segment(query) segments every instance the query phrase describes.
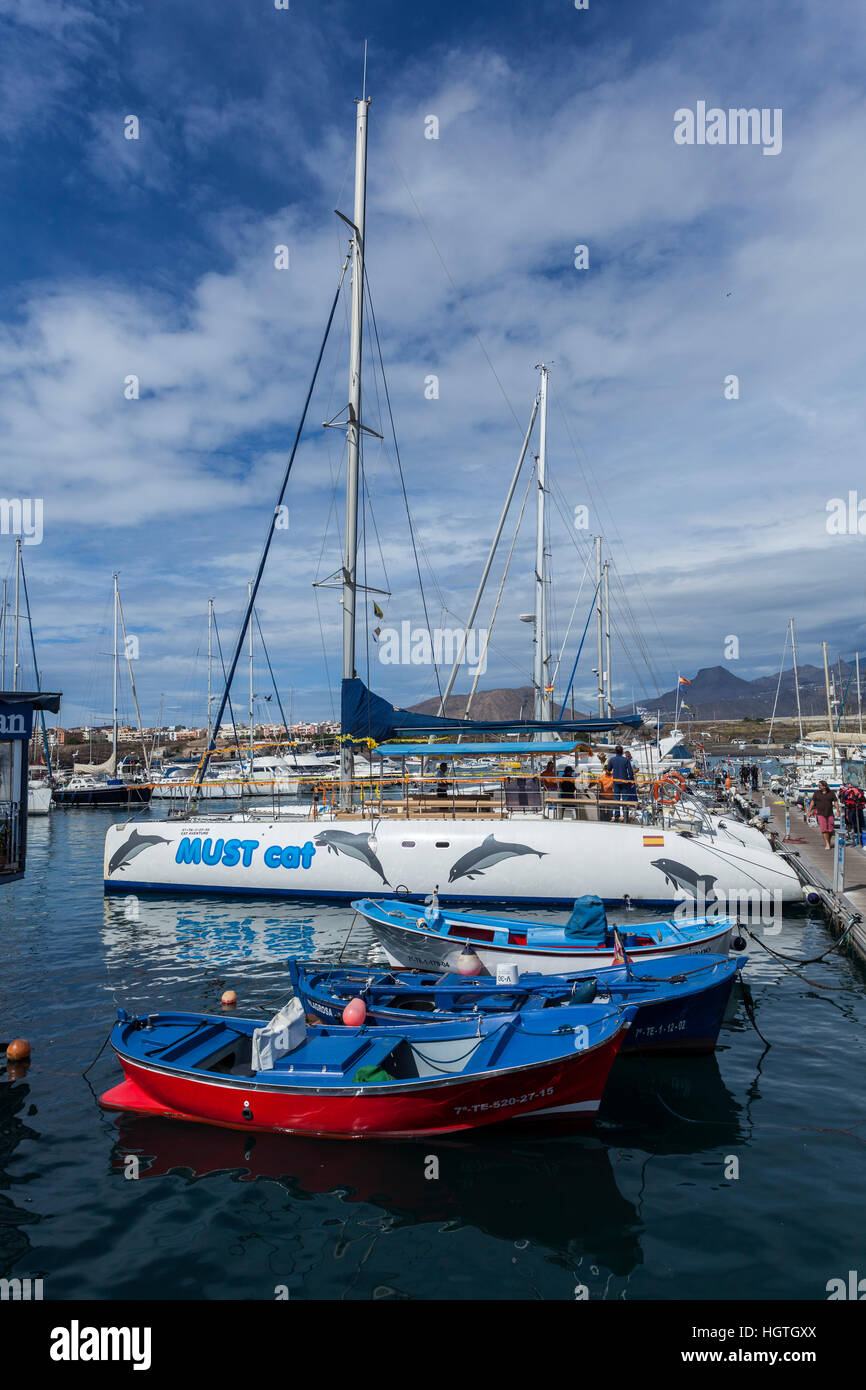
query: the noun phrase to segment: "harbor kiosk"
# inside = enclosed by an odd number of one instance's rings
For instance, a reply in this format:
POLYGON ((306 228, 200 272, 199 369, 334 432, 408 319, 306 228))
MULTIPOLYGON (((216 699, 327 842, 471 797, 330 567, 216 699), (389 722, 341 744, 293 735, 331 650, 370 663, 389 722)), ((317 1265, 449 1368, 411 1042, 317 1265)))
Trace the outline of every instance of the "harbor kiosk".
POLYGON ((58 712, 61 698, 59 693, 0 691, 0 886, 24 877, 26 854, 29 748, 35 711, 58 712))

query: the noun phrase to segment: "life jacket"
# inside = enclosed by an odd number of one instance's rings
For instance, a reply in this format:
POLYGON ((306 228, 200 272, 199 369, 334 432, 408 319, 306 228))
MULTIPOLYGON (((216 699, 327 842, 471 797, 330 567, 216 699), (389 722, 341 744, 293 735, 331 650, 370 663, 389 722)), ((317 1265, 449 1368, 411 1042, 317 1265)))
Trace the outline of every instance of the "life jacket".
POLYGON ((600 796, 605 797, 613 797, 614 787, 614 778, 612 772, 604 771, 600 778, 600 796))

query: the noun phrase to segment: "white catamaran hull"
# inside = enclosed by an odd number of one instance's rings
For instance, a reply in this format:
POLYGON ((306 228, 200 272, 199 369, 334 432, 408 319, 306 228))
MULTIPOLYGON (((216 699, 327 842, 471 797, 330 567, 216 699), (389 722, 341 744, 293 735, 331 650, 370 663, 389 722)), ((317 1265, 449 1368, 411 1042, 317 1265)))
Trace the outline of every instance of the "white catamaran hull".
POLYGON ((693 898, 698 906, 723 894, 731 911, 756 906, 802 899, 801 885, 791 867, 768 847, 743 846, 720 835, 681 835, 671 830, 535 818, 451 820, 436 818, 365 820, 360 818, 260 820, 239 816, 167 821, 145 820, 110 826, 105 841, 104 879, 106 892, 149 891, 352 898, 402 893, 421 898, 437 885, 444 902, 503 901, 563 905, 584 894, 597 894, 604 902, 667 907, 693 898))

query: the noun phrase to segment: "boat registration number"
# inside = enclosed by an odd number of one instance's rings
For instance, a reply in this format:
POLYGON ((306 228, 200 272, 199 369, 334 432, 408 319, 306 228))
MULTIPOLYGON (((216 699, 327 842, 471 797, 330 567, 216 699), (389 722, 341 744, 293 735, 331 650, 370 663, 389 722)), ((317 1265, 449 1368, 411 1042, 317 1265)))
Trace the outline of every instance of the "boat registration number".
POLYGON ((455 1106, 455 1114, 468 1113, 480 1113, 499 1110, 523 1104, 552 1095, 555 1091, 553 1086, 520 1095, 486 1103, 480 1103, 470 1106, 455 1106))

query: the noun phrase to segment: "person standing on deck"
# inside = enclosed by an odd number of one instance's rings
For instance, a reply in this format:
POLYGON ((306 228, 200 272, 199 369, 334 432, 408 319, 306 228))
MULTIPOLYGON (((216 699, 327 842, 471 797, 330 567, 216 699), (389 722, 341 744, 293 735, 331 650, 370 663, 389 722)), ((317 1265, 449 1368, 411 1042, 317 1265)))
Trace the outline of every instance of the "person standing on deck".
POLYGON ((568 765, 564 770, 562 777, 559 782, 559 804, 556 810, 557 818, 564 818, 566 806, 576 807, 576 787, 574 779, 574 768, 568 765))
POLYGON ((554 759, 550 758, 540 775, 540 779, 542 787, 545 793, 552 793, 555 789, 558 782, 554 759))
POLYGON ((838 803, 838 799, 835 792, 831 791, 826 780, 820 780, 816 790, 813 794, 806 815, 814 814, 817 818, 818 826, 824 840, 825 850, 832 850, 831 838, 835 829, 834 810, 838 803))
MULTIPOLYGON (((634 771, 630 758, 624 756, 622 744, 617 744, 614 755, 608 760, 608 770, 612 773, 614 781, 613 785, 615 802, 636 801, 636 789, 634 771)), ((620 816, 620 805, 615 805, 613 815, 614 821, 618 821, 620 816)), ((623 820, 627 822, 630 814, 629 808, 623 808, 623 820)))
POLYGON ((614 796, 614 778, 608 763, 603 769, 598 781, 599 813, 599 820, 609 822, 611 818, 611 802, 614 796))

